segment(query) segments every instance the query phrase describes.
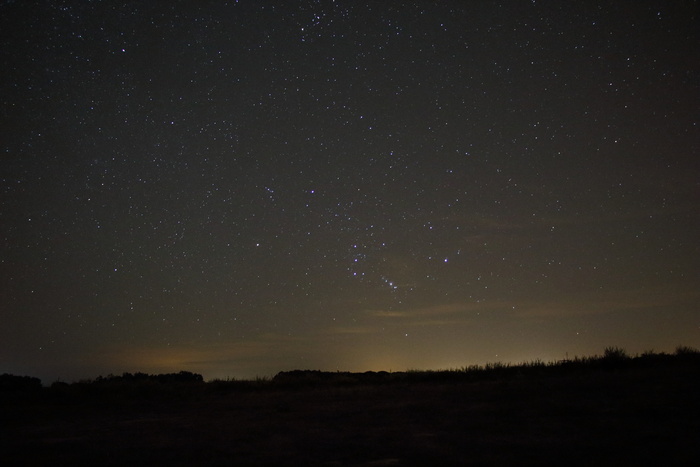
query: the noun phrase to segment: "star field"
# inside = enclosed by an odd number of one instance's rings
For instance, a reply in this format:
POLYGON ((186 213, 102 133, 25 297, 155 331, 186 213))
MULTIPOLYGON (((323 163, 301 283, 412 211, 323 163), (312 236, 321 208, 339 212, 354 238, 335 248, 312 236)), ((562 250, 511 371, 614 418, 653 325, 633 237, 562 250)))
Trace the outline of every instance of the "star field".
POLYGON ((0 5, 2 113, 0 227, 1 330, 0 371, 68 379, 125 371, 198 371, 208 378, 265 375, 288 369, 399 370, 599 353, 607 345, 620 345, 632 353, 700 343, 699 278, 700 196, 698 27, 698 2, 513 2, 473 4, 466 2, 239 1, 221 2, 4 2, 0 5))

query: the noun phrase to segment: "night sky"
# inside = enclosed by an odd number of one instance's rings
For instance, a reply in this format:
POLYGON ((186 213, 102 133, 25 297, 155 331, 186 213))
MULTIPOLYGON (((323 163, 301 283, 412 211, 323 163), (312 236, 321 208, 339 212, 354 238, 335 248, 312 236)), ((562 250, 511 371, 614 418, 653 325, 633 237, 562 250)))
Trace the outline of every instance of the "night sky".
POLYGON ((620 346, 632 354, 648 350, 672 352, 678 345, 700 346, 700 8, 697 1, 276 1, 4 1, 0 5, 0 373, 33 375, 47 383, 138 371, 160 373, 187 370, 212 378, 268 376, 282 370, 309 369, 353 371, 455 368, 467 365, 601 354, 607 346, 620 346))

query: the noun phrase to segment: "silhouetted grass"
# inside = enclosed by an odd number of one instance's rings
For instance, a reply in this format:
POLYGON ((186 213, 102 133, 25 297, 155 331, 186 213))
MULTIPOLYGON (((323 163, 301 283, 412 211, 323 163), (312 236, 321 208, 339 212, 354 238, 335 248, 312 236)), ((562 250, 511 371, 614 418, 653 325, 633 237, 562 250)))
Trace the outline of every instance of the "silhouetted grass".
MULTIPOLYGON (((518 363, 490 362, 483 365, 471 365, 453 369, 431 370, 411 370, 396 372, 378 371, 356 372, 308 370, 281 371, 272 378, 262 377, 251 379, 215 379, 205 383, 201 375, 185 371, 177 373, 150 375, 142 373, 125 373, 118 375, 99 376, 93 380, 84 380, 72 383, 55 382, 43 391, 58 397, 76 397, 83 398, 109 396, 144 399, 167 396, 184 396, 208 392, 221 393, 273 389, 388 384, 396 383, 465 382, 495 381, 516 378, 543 377, 590 371, 636 369, 660 366, 671 366, 684 362, 700 362, 700 350, 687 346, 678 346, 673 354, 659 353, 649 350, 635 356, 629 356, 624 349, 615 346, 605 348, 603 355, 586 356, 550 362, 540 360, 518 363)), ((35 392, 42 389, 40 380, 29 376, 0 375, 0 392, 35 392)))
POLYGON ((515 364, 499 362, 491 362, 484 365, 471 365, 456 369, 434 370, 410 370, 403 372, 367 372, 361 373, 339 372, 324 372, 316 370, 297 370, 278 373, 268 384, 273 385, 291 387, 327 385, 382 384, 401 382, 469 382, 492 381, 516 378, 554 376, 587 371, 636 369, 661 365, 672 365, 683 359, 700 363, 700 351, 690 347, 679 347, 674 354, 656 353, 649 351, 634 357, 629 356, 624 349, 617 347, 607 347, 602 356, 588 356, 551 362, 537 360, 515 364))
POLYGON ((275 377, 246 380, 229 379, 204 382, 200 375, 184 372, 167 375, 124 374, 71 383, 58 382, 43 388, 26 378, 3 374, 0 397, 0 448, 3 465, 472 465, 694 465, 700 453, 696 440, 700 438, 700 351, 682 346, 671 354, 648 351, 633 357, 618 347, 609 347, 600 356, 576 357, 554 362, 533 361, 516 364, 497 362, 446 370, 360 373, 299 370, 278 373, 275 377))

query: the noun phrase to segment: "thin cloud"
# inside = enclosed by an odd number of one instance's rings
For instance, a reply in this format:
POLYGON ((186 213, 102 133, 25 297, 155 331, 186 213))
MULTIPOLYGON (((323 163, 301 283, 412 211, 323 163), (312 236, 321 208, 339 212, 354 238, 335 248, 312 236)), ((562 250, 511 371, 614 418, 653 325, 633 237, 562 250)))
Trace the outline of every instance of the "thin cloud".
POLYGON ((353 335, 374 334, 380 331, 382 329, 376 325, 372 326, 368 325, 358 325, 354 326, 350 325, 351 326, 339 326, 327 329, 323 332, 332 335, 353 335))
POLYGON ((484 301, 480 302, 457 302, 435 305, 407 310, 400 311, 394 310, 366 310, 368 316, 393 319, 397 318, 402 319, 410 319, 452 315, 462 313, 469 313, 490 310, 507 306, 507 303, 496 301, 484 301))

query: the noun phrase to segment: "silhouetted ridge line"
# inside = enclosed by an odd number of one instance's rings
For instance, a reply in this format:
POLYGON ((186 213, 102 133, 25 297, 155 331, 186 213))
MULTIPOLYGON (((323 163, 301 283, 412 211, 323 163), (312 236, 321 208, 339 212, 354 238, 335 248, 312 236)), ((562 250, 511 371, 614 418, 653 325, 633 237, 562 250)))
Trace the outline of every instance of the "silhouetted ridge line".
MULTIPOLYGON (((330 385, 378 384, 424 382, 472 382, 519 378, 545 377, 569 374, 579 372, 673 367, 686 364, 700 365, 700 350, 686 346, 678 346, 673 354, 648 351, 633 357, 628 355, 625 350, 618 347, 607 347, 602 356, 577 357, 551 362, 537 360, 516 364, 496 362, 479 365, 471 365, 455 369, 433 370, 410 370, 397 372, 377 371, 356 372, 342 371, 301 370, 281 371, 271 378, 264 377, 252 380, 238 379, 216 379, 206 382, 201 374, 184 371, 163 374, 125 373, 118 375, 99 376, 93 380, 83 380, 72 383, 57 381, 47 388, 58 394, 82 392, 91 394, 101 391, 138 393, 142 395, 158 393, 169 387, 201 387, 220 391, 239 390, 254 390, 272 387, 330 385)), ((41 392, 42 386, 40 379, 29 376, 18 376, 5 373, 0 376, 0 393, 26 393, 41 392)))

